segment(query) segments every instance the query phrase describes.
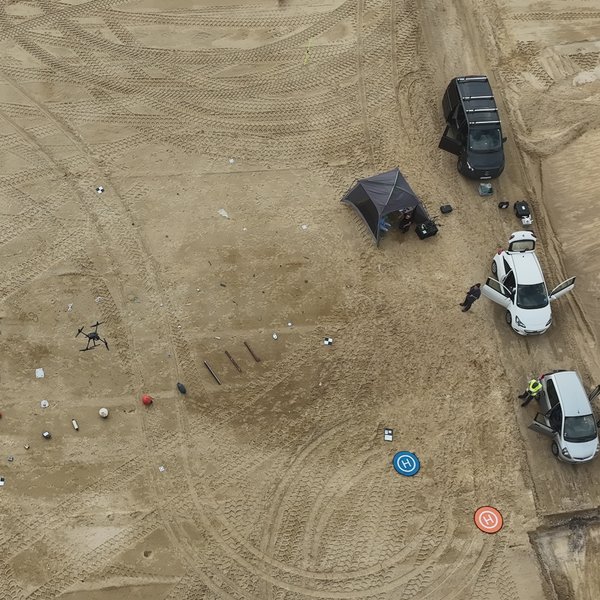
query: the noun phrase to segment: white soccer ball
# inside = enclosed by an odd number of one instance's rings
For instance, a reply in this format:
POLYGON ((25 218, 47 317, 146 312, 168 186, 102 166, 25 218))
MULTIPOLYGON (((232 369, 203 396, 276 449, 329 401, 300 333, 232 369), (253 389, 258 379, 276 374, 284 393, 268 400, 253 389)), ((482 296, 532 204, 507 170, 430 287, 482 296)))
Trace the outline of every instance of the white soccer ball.
POLYGON ((101 408, 99 411, 99 415, 103 418, 107 418, 109 414, 109 412, 107 408, 101 408))

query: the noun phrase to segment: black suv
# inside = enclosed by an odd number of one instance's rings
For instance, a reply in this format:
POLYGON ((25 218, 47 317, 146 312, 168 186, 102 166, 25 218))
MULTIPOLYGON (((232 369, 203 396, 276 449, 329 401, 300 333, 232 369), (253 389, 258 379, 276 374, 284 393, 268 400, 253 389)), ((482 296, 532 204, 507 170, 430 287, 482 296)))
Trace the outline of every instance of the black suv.
POLYGON ((439 144, 440 148, 459 156, 457 166, 459 172, 470 179, 484 180, 496 178, 502 173, 505 164, 503 145, 506 140, 502 135, 498 110, 487 76, 464 76, 452 79, 445 92, 442 104, 444 116, 447 126, 439 144))

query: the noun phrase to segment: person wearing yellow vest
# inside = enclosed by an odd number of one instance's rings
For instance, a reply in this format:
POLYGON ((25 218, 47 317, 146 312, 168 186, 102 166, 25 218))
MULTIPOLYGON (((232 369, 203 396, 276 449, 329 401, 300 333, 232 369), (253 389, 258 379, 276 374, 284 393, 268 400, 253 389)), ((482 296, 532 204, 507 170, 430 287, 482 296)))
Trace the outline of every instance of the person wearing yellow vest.
POLYGON ((537 379, 533 379, 528 382, 527 390, 523 394, 519 395, 519 399, 522 399, 523 401, 521 405, 523 407, 527 405, 531 400, 536 399, 542 390, 542 386, 541 382, 537 379))

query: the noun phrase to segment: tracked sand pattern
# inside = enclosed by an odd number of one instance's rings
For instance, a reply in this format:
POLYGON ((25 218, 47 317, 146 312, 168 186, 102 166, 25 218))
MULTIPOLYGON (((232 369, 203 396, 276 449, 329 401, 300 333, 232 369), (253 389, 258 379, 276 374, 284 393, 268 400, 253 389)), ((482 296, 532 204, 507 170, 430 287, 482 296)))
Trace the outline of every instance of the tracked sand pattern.
MULTIPOLYGON (((516 357, 524 342, 499 334, 495 308, 481 302, 463 330, 456 305, 466 283, 481 277, 495 239, 504 240, 510 225, 498 227, 490 204, 471 215, 469 189, 435 148, 441 125, 437 100, 451 72, 438 73, 426 24, 434 5, 406 0, 257 3, 169 3, 104 0, 54 3, 42 1, 0 5, 0 106, 3 165, 1 250, 7 265, 1 293, 5 448, 16 456, 2 491, 0 598, 93 598, 111 582, 127 592, 174 598, 486 598, 543 598, 526 533, 536 514, 517 420, 506 412, 514 363, 496 358, 507 343, 516 357), (353 179, 398 164, 432 208, 452 194, 459 209, 443 234, 426 245, 412 235, 374 249, 338 199, 353 179), (393 448, 381 441, 382 426, 394 426, 399 445, 419 452, 425 468, 415 480, 401 479, 389 469, 393 448), (80 355, 72 333, 90 319, 104 321, 112 352, 80 355), (507 528, 495 538, 479 534, 470 523, 475 507, 495 501, 507 515, 507 528), (226 382, 217 388, 201 361, 209 360, 226 382), (158 399, 151 410, 142 410, 137 401, 143 391, 158 399), (501 382, 483 398, 476 391, 483 379, 501 382), (240 362, 243 373, 234 372, 222 350, 228 348, 240 362), (247 339, 263 359, 255 364, 241 343, 247 339), (109 421, 95 420, 100 404, 112 409, 109 421), (190 393, 184 398, 175 394, 175 381, 184 381, 190 393), (43 364, 48 378, 35 382, 32 369, 43 364), (41 430, 52 428, 53 442, 42 445, 41 430), (72 413, 81 421, 78 435, 69 427, 72 413), (53 404, 46 414, 37 407, 44 396, 53 404), (324 334, 335 338, 333 348, 321 346, 324 334), (217 215, 224 206, 232 219, 217 215)), ((564 345, 554 339, 528 354, 541 363, 564 345)))

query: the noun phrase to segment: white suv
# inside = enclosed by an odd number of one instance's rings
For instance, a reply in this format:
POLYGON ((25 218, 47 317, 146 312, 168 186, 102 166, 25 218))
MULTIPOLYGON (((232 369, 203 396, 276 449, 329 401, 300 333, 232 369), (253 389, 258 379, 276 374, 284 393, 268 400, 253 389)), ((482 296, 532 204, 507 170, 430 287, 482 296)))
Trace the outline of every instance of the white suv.
POLYGON ((573 371, 557 371, 540 376, 543 388, 539 396, 540 411, 529 428, 552 438, 552 452, 560 460, 571 463, 578 463, 590 461, 595 457, 599 450, 598 432, 589 397, 577 373, 573 371))
POLYGON ((508 250, 499 250, 492 262, 492 272, 497 279, 488 278, 482 289, 482 294, 497 303, 506 308, 505 319, 515 332, 521 335, 531 335, 542 334, 550 327, 552 320, 550 303, 573 289, 576 277, 569 278, 548 293, 542 271, 535 252, 536 239, 531 231, 516 231, 509 237, 508 250))

